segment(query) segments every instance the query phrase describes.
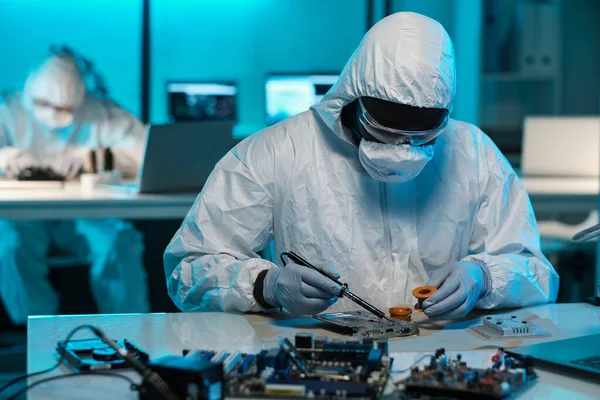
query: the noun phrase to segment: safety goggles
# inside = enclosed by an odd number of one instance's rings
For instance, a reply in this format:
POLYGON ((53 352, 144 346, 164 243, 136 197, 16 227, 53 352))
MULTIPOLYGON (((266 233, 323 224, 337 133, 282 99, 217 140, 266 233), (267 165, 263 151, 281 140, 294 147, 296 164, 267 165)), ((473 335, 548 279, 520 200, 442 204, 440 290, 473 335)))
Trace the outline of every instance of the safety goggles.
POLYGON ((420 130, 408 130, 392 128, 381 125, 370 115, 363 103, 362 99, 358 98, 361 111, 359 114, 359 121, 363 128, 372 136, 383 143, 396 145, 403 144, 409 144, 415 146, 419 146, 430 142, 440 135, 448 124, 449 118, 447 113, 437 126, 431 129, 419 131, 420 130))

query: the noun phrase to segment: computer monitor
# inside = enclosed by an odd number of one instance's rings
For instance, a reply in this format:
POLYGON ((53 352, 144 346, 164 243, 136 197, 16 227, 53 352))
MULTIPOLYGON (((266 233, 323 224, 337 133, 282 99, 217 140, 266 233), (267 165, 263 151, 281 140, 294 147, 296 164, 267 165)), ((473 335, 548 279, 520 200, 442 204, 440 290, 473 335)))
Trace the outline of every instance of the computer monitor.
POLYGON ((307 110, 313 105, 320 101, 338 79, 339 74, 326 73, 328 74, 278 74, 268 75, 265 80, 266 118, 267 125, 271 125, 281 121, 289 117, 307 110))
POLYGON ((205 82, 168 82, 166 86, 168 99, 168 111, 171 122, 190 121, 224 121, 235 122, 237 118, 237 103, 236 98, 238 89, 234 83, 205 82))

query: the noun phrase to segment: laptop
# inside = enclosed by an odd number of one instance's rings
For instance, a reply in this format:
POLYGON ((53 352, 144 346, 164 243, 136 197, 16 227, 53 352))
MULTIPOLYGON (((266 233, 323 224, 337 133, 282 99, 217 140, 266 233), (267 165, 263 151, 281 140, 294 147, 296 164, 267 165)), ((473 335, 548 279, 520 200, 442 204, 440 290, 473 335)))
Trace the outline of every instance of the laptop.
POLYGON ((584 377, 594 379, 600 381, 600 334, 586 336, 563 340, 549 342, 515 348, 505 350, 508 355, 528 356, 532 357, 535 361, 536 366, 544 367, 548 369, 552 369, 567 373, 571 373, 577 377, 584 377))
POLYGON ((581 177, 598 178, 600 170, 600 117, 526 117, 524 124, 523 147, 522 155, 521 174, 525 177, 549 177, 553 179, 560 177, 581 177))
POLYGON ((216 164, 236 143, 232 137, 233 122, 216 122, 179 123, 162 125, 151 125, 148 129, 142 164, 135 183, 116 185, 101 185, 105 188, 124 190, 130 193, 148 194, 153 193, 198 193, 202 188, 216 164))

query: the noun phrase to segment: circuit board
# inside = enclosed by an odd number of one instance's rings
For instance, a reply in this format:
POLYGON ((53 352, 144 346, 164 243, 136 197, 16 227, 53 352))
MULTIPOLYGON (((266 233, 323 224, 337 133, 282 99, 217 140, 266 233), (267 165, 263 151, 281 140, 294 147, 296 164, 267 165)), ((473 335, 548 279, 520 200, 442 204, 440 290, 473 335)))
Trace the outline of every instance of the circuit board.
POLYGON ((359 338, 390 338, 417 335, 419 332, 417 325, 411 322, 399 320, 390 321, 378 318, 371 313, 361 310, 354 311, 319 314, 312 316, 318 320, 333 325, 344 334, 352 335, 359 338))
POLYGON ((431 357, 431 361, 429 365, 423 368, 413 367, 409 377, 395 384, 406 399, 441 398, 474 399, 500 399, 510 397, 532 385, 538 379, 533 367, 533 360, 529 358, 519 359, 511 357, 505 355, 502 348, 493 356, 490 368, 482 369, 469 367, 466 362, 461 359, 460 354, 456 359, 452 360, 446 355, 444 349, 438 349, 435 356, 431 357))
POLYGON ((489 368, 471 368, 459 355, 451 360, 443 348, 430 355, 430 363, 424 367, 412 367, 407 378, 394 382, 390 379, 392 368, 387 339, 354 341, 329 340, 323 337, 315 337, 311 334, 297 334, 293 343, 286 339, 282 340, 279 347, 261 351, 257 354, 233 353, 200 350, 185 352, 185 357, 194 357, 214 366, 221 365, 223 370, 222 387, 226 388, 224 393, 226 399, 317 399, 321 400, 366 399, 404 400, 413 399, 502 399, 523 391, 537 380, 537 375, 533 368, 532 359, 511 357, 504 354, 504 350, 500 349, 492 356, 489 368))
POLYGON ((391 362, 388 357, 388 340, 340 341, 315 338, 313 335, 299 334, 293 343, 286 339, 282 340, 280 347, 262 351, 257 354, 251 354, 204 351, 192 351, 187 353, 185 357, 195 357, 215 363, 222 363, 226 382, 226 395, 227 399, 240 398, 340 399, 344 398, 365 399, 373 399, 380 398, 388 380, 391 362))

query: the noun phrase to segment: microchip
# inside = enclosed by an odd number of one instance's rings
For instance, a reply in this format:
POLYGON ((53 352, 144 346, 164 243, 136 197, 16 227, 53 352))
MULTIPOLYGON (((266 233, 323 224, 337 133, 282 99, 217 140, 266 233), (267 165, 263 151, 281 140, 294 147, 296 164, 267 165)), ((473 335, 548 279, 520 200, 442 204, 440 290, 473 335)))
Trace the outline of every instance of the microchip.
POLYGON ((265 385, 265 389, 264 393, 269 396, 284 397, 292 397, 301 396, 305 395, 306 391, 306 387, 304 385, 292 384, 283 384, 269 383, 265 385))
POLYGON ((408 336, 418 334, 418 328, 416 324, 411 322, 399 320, 390 321, 378 318, 368 312, 361 310, 354 311, 318 314, 313 316, 317 320, 328 323, 332 328, 340 333, 351 335, 365 339, 390 338, 408 336))

